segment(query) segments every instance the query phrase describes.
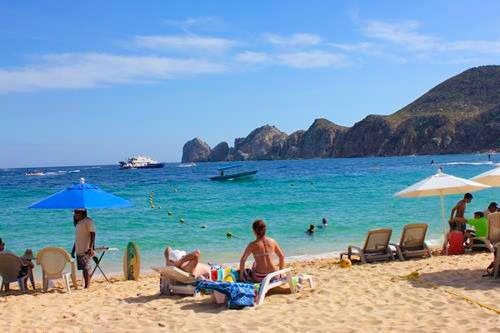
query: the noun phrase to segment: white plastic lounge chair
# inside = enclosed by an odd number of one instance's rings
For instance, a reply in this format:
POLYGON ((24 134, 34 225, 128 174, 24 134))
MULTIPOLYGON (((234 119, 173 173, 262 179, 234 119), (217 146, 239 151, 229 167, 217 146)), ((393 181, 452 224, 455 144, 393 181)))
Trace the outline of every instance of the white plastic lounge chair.
POLYGON ((65 249, 57 247, 47 247, 38 252, 36 259, 37 264, 42 266, 43 287, 43 291, 46 292, 48 288, 48 281, 55 279, 63 279, 67 292, 71 293, 69 280, 70 282, 70 277, 74 288, 77 289, 76 274, 76 270, 74 261, 65 249), (65 268, 68 263, 70 264, 70 272, 65 272, 65 268))
POLYGON ((28 275, 18 278, 22 265, 21 259, 15 255, 11 253, 0 253, 0 275, 2 279, 0 287, 0 291, 2 291, 5 285, 15 282, 18 282, 19 288, 22 292, 25 292, 25 281, 28 277, 28 275))
POLYGON ((473 249, 484 248, 488 249, 492 254, 494 251, 495 244, 500 243, 500 212, 496 212, 488 215, 488 234, 487 238, 482 238, 478 237, 470 238, 473 244, 471 248, 473 249))
POLYGON ((396 248, 396 253, 399 259, 402 261, 409 258, 416 257, 431 256, 431 252, 429 248, 425 242, 425 238, 428 227, 428 225, 424 223, 417 223, 413 224, 409 224, 405 225, 403 229, 401 234, 401 238, 399 244, 390 244, 396 248))
POLYGON ((346 255, 350 260, 352 256, 358 256, 362 263, 390 260, 394 259, 392 251, 389 246, 389 243, 392 232, 392 229, 376 229, 368 232, 363 248, 355 246, 349 246, 347 252, 343 252, 339 255, 341 260, 346 255))
POLYGON ((171 295, 175 294, 196 296, 195 289, 196 278, 190 273, 184 271, 174 266, 168 266, 164 267, 150 267, 154 270, 160 274, 160 294, 171 295))
MULTIPOLYGON (((291 293, 295 293, 296 291, 295 285, 293 284, 292 277, 291 268, 284 268, 286 269, 279 270, 269 274, 262 280, 255 302, 255 306, 263 305, 265 298, 266 294, 272 289, 287 284, 289 285, 291 293)), ((309 283, 311 288, 313 287, 312 278, 310 278, 309 283)))

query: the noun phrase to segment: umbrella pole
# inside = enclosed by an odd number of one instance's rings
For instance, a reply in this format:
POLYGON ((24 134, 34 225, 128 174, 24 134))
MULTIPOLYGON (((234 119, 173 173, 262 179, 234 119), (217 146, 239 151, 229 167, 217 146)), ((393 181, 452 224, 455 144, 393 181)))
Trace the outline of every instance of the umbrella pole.
MULTIPOLYGON (((444 203, 444 200, 443 195, 441 190, 440 193, 440 197, 441 209, 442 221, 443 233, 444 237, 443 244, 446 244, 446 223, 444 203)), ((448 253, 447 246, 445 246, 445 254, 447 255, 448 253)))

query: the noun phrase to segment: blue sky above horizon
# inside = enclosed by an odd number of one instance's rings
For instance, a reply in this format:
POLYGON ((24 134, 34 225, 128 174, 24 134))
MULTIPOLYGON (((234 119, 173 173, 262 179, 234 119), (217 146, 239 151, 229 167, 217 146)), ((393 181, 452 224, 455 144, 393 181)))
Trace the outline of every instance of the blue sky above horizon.
POLYGON ((415 4, 399 1, 360 2, 320 1, 257 1, 247 2, 225 1, 130 2, 122 1, 87 1, 79 3, 48 1, 26 2, 0 1, 0 157, 0 167, 101 164, 111 164, 134 154, 143 153, 162 161, 180 161, 184 142, 198 136, 213 146, 223 140, 232 144, 235 137, 245 136, 256 127, 271 123, 287 133, 308 127, 315 118, 323 117, 341 125, 350 126, 370 114, 392 114, 442 81, 471 67, 498 63, 500 52, 500 3, 493 1, 474 2, 470 1, 428 1, 415 4))

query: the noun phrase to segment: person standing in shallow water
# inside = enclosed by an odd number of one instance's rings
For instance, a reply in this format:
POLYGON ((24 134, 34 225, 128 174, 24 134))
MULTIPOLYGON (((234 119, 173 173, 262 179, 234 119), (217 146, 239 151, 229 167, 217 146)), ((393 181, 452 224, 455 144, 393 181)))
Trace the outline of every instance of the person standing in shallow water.
POLYGON ((93 220, 87 216, 87 211, 84 209, 76 209, 73 216, 75 227, 75 242, 71 254, 74 259, 76 252, 77 266, 78 270, 82 271, 84 282, 84 288, 89 288, 91 279, 91 261, 94 255, 96 229, 93 220))

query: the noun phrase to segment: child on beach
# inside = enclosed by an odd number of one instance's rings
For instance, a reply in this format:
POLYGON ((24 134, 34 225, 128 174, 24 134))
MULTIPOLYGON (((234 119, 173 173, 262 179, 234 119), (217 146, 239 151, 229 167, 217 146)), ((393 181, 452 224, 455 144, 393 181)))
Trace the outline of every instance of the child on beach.
POLYGON ((464 240, 465 242, 464 234, 459 228, 459 223, 455 222, 450 223, 451 229, 448 233, 445 241, 443 245, 443 254, 454 255, 465 254, 464 240))

